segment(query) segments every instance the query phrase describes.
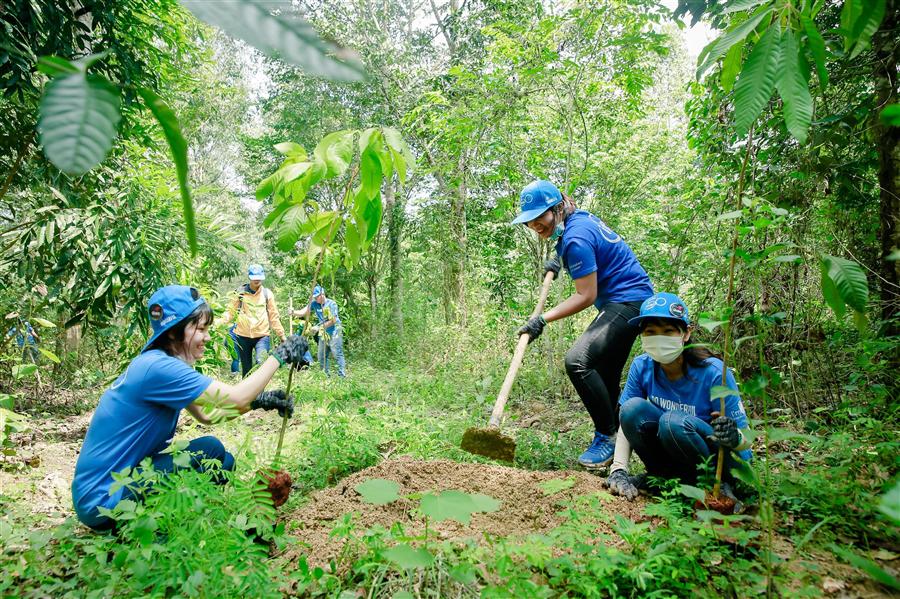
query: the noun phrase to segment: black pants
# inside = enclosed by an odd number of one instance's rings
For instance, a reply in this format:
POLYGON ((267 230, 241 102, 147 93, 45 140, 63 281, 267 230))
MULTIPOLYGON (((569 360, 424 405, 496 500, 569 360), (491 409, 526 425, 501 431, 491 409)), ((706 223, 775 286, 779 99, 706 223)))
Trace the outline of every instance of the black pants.
POLYGON ((638 328, 627 324, 628 320, 639 314, 641 301, 621 304, 612 303, 604 305, 595 319, 566 354, 565 363, 567 374, 594 422, 595 430, 608 435, 614 434, 618 427, 616 406, 619 398, 621 375, 635 339, 639 332, 638 328))
POLYGON ((265 345, 262 349, 268 352, 270 349, 270 338, 267 336, 256 338, 252 338, 236 335, 238 356, 240 360, 242 377, 246 377, 249 372, 254 366, 254 351, 261 342, 265 345))

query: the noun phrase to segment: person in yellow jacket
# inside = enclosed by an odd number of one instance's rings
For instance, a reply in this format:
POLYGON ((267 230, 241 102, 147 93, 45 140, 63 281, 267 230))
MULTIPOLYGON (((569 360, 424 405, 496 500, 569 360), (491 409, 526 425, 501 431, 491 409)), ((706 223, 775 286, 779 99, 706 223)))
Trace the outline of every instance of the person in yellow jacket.
POLYGON ((238 289, 224 318, 224 323, 229 324, 237 315, 237 321, 234 332, 237 340, 237 350, 241 365, 242 377, 246 377, 254 363, 253 357, 256 350, 256 363, 263 361, 271 349, 270 330, 279 336, 283 342, 286 338, 273 293, 262 284, 265 274, 263 267, 257 263, 248 267, 249 282, 238 289))

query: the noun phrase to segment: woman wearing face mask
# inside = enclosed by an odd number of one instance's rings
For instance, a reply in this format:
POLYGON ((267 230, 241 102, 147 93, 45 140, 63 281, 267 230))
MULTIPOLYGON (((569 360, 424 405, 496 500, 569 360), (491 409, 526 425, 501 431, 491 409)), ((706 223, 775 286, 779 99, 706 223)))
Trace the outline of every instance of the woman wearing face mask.
MULTIPOLYGON (((640 328, 642 349, 646 352, 633 360, 620 401, 620 423, 614 459, 607 482, 610 490, 631 500, 636 497, 645 477, 628 476, 628 466, 631 450, 636 451, 646 468, 647 474, 667 478, 676 478, 688 483, 696 482, 698 464, 717 453, 719 446, 736 451, 744 461, 751 458, 749 435, 744 435, 749 422, 738 394, 726 396, 726 414, 718 414, 719 399, 710 400, 711 388, 722 384, 722 361, 703 348, 687 347, 692 331, 685 303, 672 293, 657 293, 643 302, 639 315, 630 322, 640 328)), ((730 369, 726 374, 726 386, 737 391, 736 383, 730 369)), ((728 476, 735 461, 728 450, 725 472, 728 476)), ((726 495, 732 491, 723 485, 726 495)))
MULTIPOLYGON (((165 452, 171 442, 182 409, 186 409, 198 421, 208 425, 217 415, 226 420, 253 409, 277 409, 282 416, 293 412, 293 399, 281 391, 262 391, 282 364, 301 364, 309 346, 301 336, 291 336, 251 375, 234 385, 218 382, 194 369, 194 365, 203 355, 209 336, 208 329, 213 320, 212 309, 194 288, 174 285, 158 289, 149 300, 147 313, 151 323, 153 334, 140 353, 102 395, 89 427, 76 465, 72 488, 74 508, 80 521, 95 530, 111 529, 114 521, 100 513, 99 508, 111 509, 124 498, 138 499, 130 488, 122 487, 112 493, 113 473, 136 467, 148 457, 156 471, 165 472, 175 469, 172 453, 165 452)), ((205 436, 189 442, 185 450, 191 455, 190 466, 203 471, 210 461, 216 461, 220 470, 232 470, 235 460, 216 437, 205 436)), ((215 481, 225 483, 225 476, 218 475, 215 481)))
POLYGON ((574 281, 575 293, 558 305, 531 319, 517 333, 527 333, 532 341, 538 337, 547 323, 573 315, 593 305, 599 313, 565 356, 567 374, 593 421, 595 434, 592 443, 577 461, 586 468, 600 468, 609 465, 614 454, 617 423, 615 408, 618 400, 621 375, 639 329, 627 322, 638 314, 641 303, 654 292, 648 276, 625 241, 592 213, 580 210, 549 181, 537 180, 525 187, 520 196, 521 212, 512 223, 524 223, 542 238, 555 242, 557 257, 545 264, 545 271, 557 275, 562 265, 574 281))

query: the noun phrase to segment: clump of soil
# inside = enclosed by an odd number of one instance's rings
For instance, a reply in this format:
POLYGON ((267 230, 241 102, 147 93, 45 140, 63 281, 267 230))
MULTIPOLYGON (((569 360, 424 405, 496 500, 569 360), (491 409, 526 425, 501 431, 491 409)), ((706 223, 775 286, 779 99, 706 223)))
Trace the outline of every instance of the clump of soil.
MULTIPOLYGON (((448 460, 423 461, 402 457, 386 461, 351 475, 335 486, 312 494, 308 503, 283 518, 289 523, 288 530, 301 541, 285 553, 292 560, 304 555, 310 563, 321 565, 338 556, 344 544, 344 539, 328 537, 334 526, 344 514, 354 512, 353 522, 360 533, 377 524, 389 529, 394 522, 400 522, 408 536, 424 534, 424 520, 412 513, 420 502, 402 497, 413 493, 436 492, 453 489, 469 493, 482 493, 502 502, 497 512, 473 514, 470 524, 464 525, 452 520, 429 522, 429 535, 436 539, 451 540, 470 538, 482 541, 486 536, 513 537, 549 531, 564 522, 560 506, 578 496, 596 493, 604 490, 602 479, 584 471, 527 471, 499 465, 460 463, 448 460), (353 487, 371 478, 391 479, 399 484, 401 498, 386 505, 378 506, 365 503, 353 487), (573 486, 554 493, 547 494, 539 485, 549 480, 573 479, 573 486)), ((640 499, 634 502, 607 495, 604 504, 609 515, 620 514, 632 520, 641 519, 644 501, 640 499)))
POLYGON ((272 497, 273 503, 276 508, 284 504, 287 500, 290 494, 292 486, 292 481, 290 475, 284 471, 264 471, 260 473, 268 483, 267 488, 272 497))
POLYGON ((718 498, 711 493, 706 493, 705 505, 697 500, 694 505, 695 509, 708 509, 724 515, 730 515, 734 514, 736 506, 735 500, 725 495, 720 493, 718 498))
POLYGON ((514 461, 516 444, 512 439, 502 434, 498 428, 489 427, 484 429, 480 428, 470 428, 464 434, 461 444, 462 449, 470 453, 481 455, 494 459, 511 463, 514 461))

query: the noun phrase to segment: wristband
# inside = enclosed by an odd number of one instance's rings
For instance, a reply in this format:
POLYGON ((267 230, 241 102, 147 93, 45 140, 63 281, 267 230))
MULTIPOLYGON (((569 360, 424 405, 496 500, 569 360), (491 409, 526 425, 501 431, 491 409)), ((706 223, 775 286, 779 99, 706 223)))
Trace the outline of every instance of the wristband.
POLYGON ((285 362, 276 354, 278 353, 271 353, 273 354, 269 354, 273 357, 278 361, 280 367, 284 366, 285 362))

